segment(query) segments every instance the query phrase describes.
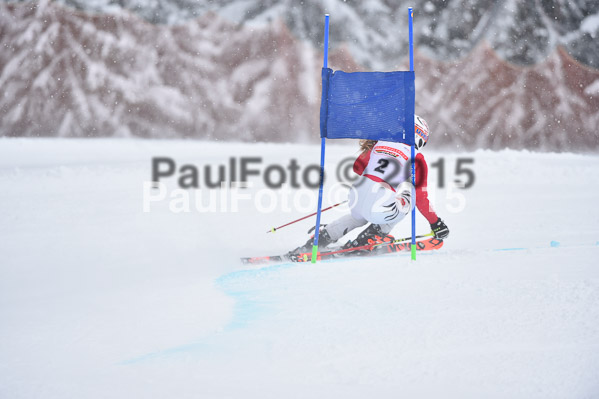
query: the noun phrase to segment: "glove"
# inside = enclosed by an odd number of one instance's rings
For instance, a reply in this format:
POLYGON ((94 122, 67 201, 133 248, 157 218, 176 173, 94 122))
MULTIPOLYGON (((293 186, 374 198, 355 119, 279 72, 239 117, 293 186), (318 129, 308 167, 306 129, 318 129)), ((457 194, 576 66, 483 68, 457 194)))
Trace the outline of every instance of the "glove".
POLYGON ((449 233, 449 230, 447 226, 441 219, 440 217, 436 222, 431 224, 431 230, 433 231, 435 238, 442 240, 448 237, 449 233))

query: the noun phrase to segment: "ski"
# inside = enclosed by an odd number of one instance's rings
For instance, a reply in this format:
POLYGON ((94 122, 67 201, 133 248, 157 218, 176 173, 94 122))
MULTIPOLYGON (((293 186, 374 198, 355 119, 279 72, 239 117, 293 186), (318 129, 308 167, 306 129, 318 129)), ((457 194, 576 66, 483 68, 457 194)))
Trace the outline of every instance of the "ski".
MULTIPOLYGON (((411 251, 411 243, 406 239, 399 239, 388 243, 372 244, 362 246, 343 249, 325 251, 318 254, 318 260, 324 260, 333 258, 350 257, 363 257, 402 252, 411 251)), ((253 257, 240 258, 243 264, 259 264, 285 262, 310 262, 312 253, 302 253, 300 254, 253 257)), ((443 245, 443 241, 435 238, 432 238, 415 242, 418 251, 427 251, 440 249, 443 245)))

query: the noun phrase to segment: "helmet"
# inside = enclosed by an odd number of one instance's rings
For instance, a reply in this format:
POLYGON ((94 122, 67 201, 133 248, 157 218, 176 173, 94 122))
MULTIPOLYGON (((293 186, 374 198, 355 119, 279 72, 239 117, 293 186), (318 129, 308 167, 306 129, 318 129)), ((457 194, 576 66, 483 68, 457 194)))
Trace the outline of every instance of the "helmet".
POLYGON ((425 146, 428 140, 429 134, 429 130, 427 122, 422 118, 417 115, 414 115, 415 129, 415 141, 414 139, 416 149, 420 149, 425 146))

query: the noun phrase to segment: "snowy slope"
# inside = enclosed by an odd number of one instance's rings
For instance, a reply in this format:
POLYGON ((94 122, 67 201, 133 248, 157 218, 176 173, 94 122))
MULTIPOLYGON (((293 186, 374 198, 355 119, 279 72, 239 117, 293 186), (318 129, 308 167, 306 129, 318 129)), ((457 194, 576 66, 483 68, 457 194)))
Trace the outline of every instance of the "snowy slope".
MULTIPOLYGON (((425 153, 430 163, 445 159, 445 189, 437 188, 438 168, 432 167, 429 179, 436 209, 452 230, 450 237, 440 252, 420 255, 415 263, 405 256, 368 260, 345 260, 318 264, 242 267, 237 257, 279 252, 303 242, 311 222, 298 223, 271 235, 265 230, 305 214, 280 202, 273 212, 261 213, 253 201, 242 200, 238 212, 171 212, 171 201, 152 202, 150 212, 143 212, 143 182, 151 179, 151 157, 170 156, 180 165, 228 165, 230 157, 262 157, 262 165, 287 164, 293 157, 302 168, 319 161, 317 146, 224 144, 180 141, 2 139, 0 143, 0 321, 0 397, 170 398, 389 397, 593 398, 599 394, 599 270, 596 259, 599 254, 599 157, 521 152, 425 153), (465 191, 450 187, 458 158, 472 158, 475 184, 465 191)), ((334 166, 355 152, 355 147, 332 143, 327 152, 327 204, 335 200, 328 195, 335 190, 334 166)), ((248 193, 255 199, 264 183, 254 175, 248 193)), ((343 213, 332 210, 322 215, 325 223, 343 213)), ((170 192, 178 187, 176 178, 164 180, 170 192)), ((409 227, 399 225, 394 234, 404 236, 409 227)), ((419 217, 418 232, 426 232, 427 226, 419 217)))

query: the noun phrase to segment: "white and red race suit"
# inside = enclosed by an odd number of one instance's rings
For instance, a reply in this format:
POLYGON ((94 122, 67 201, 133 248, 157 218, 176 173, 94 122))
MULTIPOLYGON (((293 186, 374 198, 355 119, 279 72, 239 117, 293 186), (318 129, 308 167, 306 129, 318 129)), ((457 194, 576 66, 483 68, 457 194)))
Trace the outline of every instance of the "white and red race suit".
MULTIPOLYGON (((414 205, 410 190, 406 193, 400 186, 411 183, 411 165, 410 158, 411 148, 406 144, 382 141, 378 141, 370 151, 364 152, 356 159, 353 166, 354 172, 363 177, 354 184, 349 194, 349 203, 351 214, 342 217, 327 225, 326 229, 332 241, 336 241, 350 231, 369 222, 380 226, 383 233, 389 233, 393 227, 407 215, 414 205), (407 208, 400 203, 402 197, 410 202, 407 208)), ((425 158, 418 151, 415 158, 416 164, 416 207, 431 225, 438 220, 437 214, 431 209, 427 191, 427 181, 428 169, 425 158)))
MULTIPOLYGON (((353 169, 355 173, 381 183, 388 188, 394 190, 404 181, 411 180, 410 146, 400 143, 387 142, 379 141, 371 150, 363 153, 358 157, 354 163, 353 169), (404 170, 398 172, 393 170, 391 164, 400 164, 404 170), (386 168, 382 168, 390 158, 398 161, 396 162, 390 161, 386 168)), ((427 185, 428 171, 427 163, 422 153, 416 151, 415 161, 416 165, 415 188, 416 186, 416 205, 419 211, 426 219, 430 224, 434 223, 438 220, 438 216, 432 209, 429 202, 427 185)))

